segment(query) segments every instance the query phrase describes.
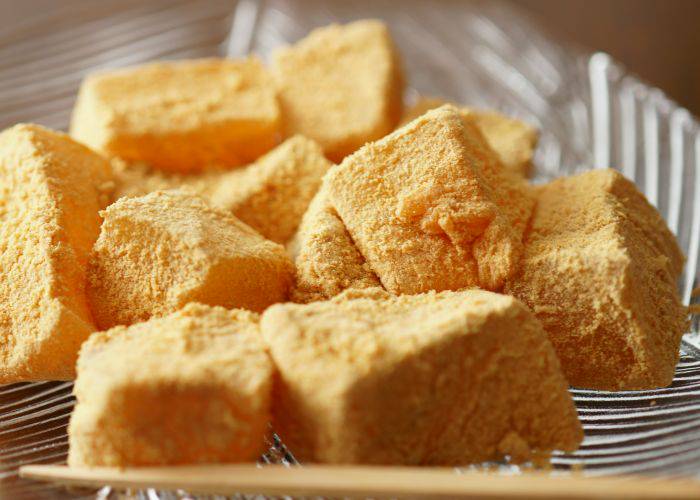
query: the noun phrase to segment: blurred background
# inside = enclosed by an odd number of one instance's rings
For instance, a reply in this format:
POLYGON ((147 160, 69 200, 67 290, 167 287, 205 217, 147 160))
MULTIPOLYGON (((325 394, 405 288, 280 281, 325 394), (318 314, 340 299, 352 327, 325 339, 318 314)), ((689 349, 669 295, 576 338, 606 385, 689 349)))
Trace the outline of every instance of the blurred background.
MULTIPOLYGON (((689 109, 696 115, 700 115, 700 0, 503 0, 516 6, 528 13, 556 37, 592 50, 601 50, 609 53, 617 60, 625 64, 630 71, 664 90, 670 97, 689 109)), ((63 7, 84 4, 90 0, 0 0, 0 35, 16 28, 35 16, 40 16, 59 5, 63 7)), ((438 8, 442 0, 436 0, 435 4, 438 8)), ((0 43, 9 43, 9 39, 5 38, 0 43)), ((135 3, 128 0, 124 3, 135 3)), ((92 0, 94 5, 98 0, 92 0)))
POLYGON ((623 64, 632 72, 665 91, 670 97, 693 112, 696 116, 700 115, 700 0, 508 0, 513 4, 528 12, 558 39, 568 40, 588 48, 607 52, 623 64))

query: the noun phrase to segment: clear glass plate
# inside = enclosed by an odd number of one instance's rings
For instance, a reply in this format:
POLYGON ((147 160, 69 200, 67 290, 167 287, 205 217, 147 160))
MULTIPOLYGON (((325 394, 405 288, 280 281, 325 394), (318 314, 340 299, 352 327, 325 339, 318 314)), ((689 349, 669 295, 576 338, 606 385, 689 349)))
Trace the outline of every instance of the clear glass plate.
MULTIPOLYGON (((613 166, 635 181, 665 217, 689 260, 678 286, 686 303, 700 302, 690 294, 698 284, 700 272, 700 130, 697 120, 657 90, 634 78, 604 53, 590 54, 555 43, 525 16, 504 5, 452 1, 368 2, 305 0, 229 1, 75 1, 53 4, 12 26, 0 28, 0 127, 31 120, 57 129, 66 129, 79 82, 86 73, 101 68, 131 65, 155 59, 173 59, 223 55, 236 57, 252 51, 265 57, 273 47, 302 37, 315 26, 373 16, 388 21, 402 52, 411 87, 406 97, 413 100, 419 92, 473 105, 496 108, 540 126, 542 134, 535 162, 535 183, 589 168, 613 166)), ((572 390, 587 438, 578 452, 553 456, 554 473, 566 473, 573 465, 589 475, 640 473, 651 475, 700 475, 700 319, 696 313, 682 347, 683 355, 672 386, 661 390, 618 393, 572 390)), ((17 468, 24 463, 63 463, 67 452, 66 426, 73 403, 70 383, 51 382, 0 386, 0 498, 74 498, 92 493, 66 492, 48 485, 17 479, 17 468)), ((261 461, 294 462, 278 444, 261 461)), ((149 491, 134 492, 143 498, 178 498, 186 494, 149 491)), ((518 468, 502 466, 504 473, 518 473, 518 468)), ((110 496, 111 490, 103 489, 99 495, 110 496)))

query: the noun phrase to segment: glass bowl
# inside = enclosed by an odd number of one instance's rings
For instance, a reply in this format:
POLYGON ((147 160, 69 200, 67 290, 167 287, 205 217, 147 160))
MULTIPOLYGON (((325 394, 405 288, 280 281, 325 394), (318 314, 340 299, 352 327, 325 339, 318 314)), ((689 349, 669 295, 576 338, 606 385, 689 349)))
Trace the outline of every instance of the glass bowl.
MULTIPOLYGON (((244 55, 251 51, 265 58, 273 47, 302 38, 313 27, 372 16, 388 22, 401 50, 410 84, 406 97, 409 102, 421 93, 471 105, 498 109, 537 125, 542 133, 535 160, 534 183, 588 169, 608 167, 619 169, 640 188, 665 217, 688 259, 678 285, 685 303, 699 303, 699 297, 692 297, 700 272, 700 137, 698 121, 657 89, 647 86, 604 53, 593 54, 555 42, 527 17, 506 4, 447 1, 369 2, 305 0, 229 1, 75 1, 50 4, 0 32, 0 128, 27 120, 66 130, 79 82, 85 74, 96 69, 137 64, 151 60, 244 55)), ((696 313, 682 344, 682 355, 672 386, 652 391, 610 392, 571 389, 585 430, 585 440, 578 452, 552 456, 553 474, 565 474, 573 468, 586 475, 632 474, 700 476, 700 320, 696 313)), ((70 382, 0 385, 0 493, 10 498, 75 498, 95 492, 70 492, 45 484, 18 479, 18 466, 33 463, 64 463, 67 452, 66 426, 74 402, 70 382)), ((260 461, 294 464, 293 456, 277 441, 260 461)), ((141 498, 186 498, 185 492, 134 491, 141 498)), ((498 463, 503 473, 519 473, 519 468, 498 463)), ((107 487, 97 493, 104 498, 115 494, 107 487)))

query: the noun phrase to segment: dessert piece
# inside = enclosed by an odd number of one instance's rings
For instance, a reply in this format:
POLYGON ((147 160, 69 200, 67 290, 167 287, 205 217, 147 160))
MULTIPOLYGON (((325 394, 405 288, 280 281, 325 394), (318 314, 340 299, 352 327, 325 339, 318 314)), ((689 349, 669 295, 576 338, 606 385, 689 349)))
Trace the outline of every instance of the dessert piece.
POLYGON ((327 179, 330 199, 360 251, 387 290, 393 293, 414 293, 476 286, 491 290, 498 290, 507 278, 516 271, 522 249, 522 236, 531 212, 534 200, 524 180, 504 169, 469 117, 464 118, 456 108, 448 105, 429 112, 377 142, 368 144, 329 171, 327 179))
POLYGON ((525 243, 522 271, 507 283, 505 290, 525 302, 542 322, 556 350, 569 383, 574 386, 605 390, 650 389, 670 385, 679 355, 680 340, 687 327, 687 312, 680 300, 676 285, 684 260, 674 237, 661 217, 631 182, 613 170, 596 170, 573 177, 556 180, 538 189, 538 202, 525 243))
POLYGON ((407 124, 431 110, 438 108, 447 104, 451 104, 458 108, 460 106, 456 103, 450 102, 442 98, 426 96, 419 96, 417 100, 411 105, 404 109, 399 125, 401 127, 407 124))
MULTIPOLYGON (((479 110, 469 107, 460 108, 464 114, 471 115, 489 145, 499 157, 504 167, 523 176, 527 177, 530 172, 539 134, 537 129, 529 124, 494 111, 486 110, 479 110)), ((437 98, 421 97, 413 106, 406 110, 402 119, 402 124, 406 124, 430 110, 446 104, 444 100, 437 98)))
POLYGON ((106 205, 110 179, 109 165, 103 158, 61 133, 51 131, 36 125, 19 124, 0 133, 0 289, 0 384, 23 381, 73 379, 75 362, 80 345, 95 328, 85 298, 86 267, 92 246, 100 231, 99 210, 106 205))
POLYGON ((424 465, 453 465, 500 459, 505 455, 533 450, 577 449, 583 434, 555 353, 541 326, 525 306, 512 297, 476 290, 392 297, 386 292, 375 289, 366 291, 350 290, 327 302, 275 305, 264 312, 261 322, 262 331, 280 375, 275 379, 273 414, 274 429, 300 460, 309 462, 424 465))
POLYGON ((179 189, 201 197, 211 202, 212 193, 218 189, 220 185, 225 183, 232 184, 247 171, 248 167, 231 170, 212 169, 206 172, 191 174, 182 174, 170 173, 157 170, 143 163, 128 163, 115 157, 111 162, 115 184, 114 194, 111 200, 115 201, 124 197, 138 197, 157 191, 179 189))
POLYGON ((112 201, 115 201, 123 197, 136 197, 143 196, 152 192, 176 189, 180 189, 186 191, 210 201, 213 192, 217 190, 222 183, 235 184, 236 179, 245 177, 244 174, 250 166, 240 168, 232 170, 214 169, 204 172, 189 174, 181 174, 165 172, 155 169, 144 163, 129 163, 115 157, 111 161, 115 185, 112 201))
MULTIPOLYGON (((124 197, 139 197, 155 191, 173 189, 181 187, 191 176, 169 173, 154 169, 143 163, 129 163, 117 158, 113 158, 111 162, 115 186, 113 193, 112 202, 124 197)), ((201 174, 196 177, 205 177, 210 174, 201 174)))
POLYGON ((244 60, 209 59, 174 62, 163 62, 91 75, 82 84, 71 122, 71 134, 78 140, 109 156, 116 156, 128 161, 142 161, 160 170, 184 173, 204 170, 213 166, 232 167, 248 163, 274 147, 279 132, 280 118, 273 81, 258 59, 249 58, 244 60))
POLYGON ((315 30, 295 45, 278 49, 273 55, 271 70, 277 85, 283 120, 285 135, 302 134, 318 142, 330 159, 338 161, 368 141, 378 139, 392 130, 400 118, 404 83, 398 54, 386 25, 376 20, 363 20, 344 25, 331 25, 315 30))
POLYGON ((369 267, 355 245, 342 222, 328 200, 326 187, 321 187, 304 215, 298 231, 288 247, 295 261, 296 273, 295 285, 291 295, 293 301, 303 303, 331 298, 345 290, 353 288, 359 289, 381 286, 379 280, 369 267))
POLYGON ((104 329, 121 324, 129 324, 178 310, 190 301, 231 308, 238 307, 260 311, 272 303, 284 300, 293 279, 293 265, 282 246, 265 239, 232 215, 210 207, 204 200, 183 191, 153 192, 140 198, 123 198, 105 209, 101 233, 95 245, 89 268, 88 295, 97 326, 104 329))
POLYGON ((474 122, 481 132, 489 145, 498 156, 504 167, 524 177, 529 177, 532 165, 532 161, 539 137, 539 133, 536 128, 525 122, 511 118, 493 111, 479 110, 471 108, 462 108, 462 112, 473 117, 474 122))
POLYGON ((74 466, 133 466, 255 461, 264 449, 264 439, 269 421, 273 367, 260 336, 257 313, 192 304, 168 316, 125 327, 119 327, 92 335, 81 349, 74 392, 78 400, 69 425, 69 465, 74 466))
POLYGON ((156 190, 181 188, 201 196, 217 207, 231 212, 244 222, 270 240, 284 244, 293 236, 311 200, 321 184, 321 179, 332 164, 324 157, 318 144, 302 136, 296 136, 289 139, 249 166, 231 171, 212 171, 195 175, 168 174, 150 169, 144 165, 126 165, 120 161, 114 161, 117 184, 116 199, 123 196, 140 196, 156 190))
POLYGON ((210 193, 202 193, 216 206, 230 211, 237 217, 270 240, 283 244, 293 236, 323 177, 331 164, 324 156, 318 144, 302 136, 296 136, 289 139, 253 164, 239 171, 229 172, 218 178, 210 193))

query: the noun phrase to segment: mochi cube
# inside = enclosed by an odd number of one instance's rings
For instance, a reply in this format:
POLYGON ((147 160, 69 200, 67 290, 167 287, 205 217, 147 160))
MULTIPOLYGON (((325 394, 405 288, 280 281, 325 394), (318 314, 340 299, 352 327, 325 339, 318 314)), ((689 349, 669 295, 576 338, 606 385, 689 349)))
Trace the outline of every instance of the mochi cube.
POLYGON ((385 24, 375 20, 363 20, 343 25, 334 24, 314 30, 304 39, 291 46, 281 48, 274 52, 271 69, 278 89, 285 135, 301 134, 318 142, 331 160, 338 161, 367 142, 382 137, 394 128, 401 116, 404 81, 398 53, 385 24))
POLYGON ((368 144, 330 170, 327 178, 329 197, 358 248, 385 288, 392 293, 417 293, 433 290, 457 289, 476 286, 490 290, 499 290, 507 278, 517 271, 522 251, 522 239, 535 199, 523 179, 506 170, 486 143, 471 119, 452 106, 447 105, 431 111, 379 141, 368 144))
POLYGON ((71 136, 108 156, 119 157, 127 161, 142 161, 159 170, 184 173, 206 170, 213 167, 230 168, 248 163, 269 150, 276 144, 280 126, 280 113, 273 81, 259 60, 250 58, 242 60, 207 59, 171 62, 159 62, 131 68, 113 70, 89 75, 82 83, 71 121, 71 136))
POLYGON ((93 245, 99 234, 101 220, 98 213, 106 204, 111 174, 107 161, 62 133, 51 131, 37 125, 19 124, 0 133, 0 276, 0 384, 36 380, 71 379, 75 372, 75 362, 80 345, 95 329, 85 296, 87 263, 93 245))
POLYGON ((124 198, 109 206, 103 213, 105 219, 91 258, 89 270, 88 296, 97 325, 103 329, 122 324, 129 324, 173 312, 192 302, 262 311, 270 304, 285 300, 293 279, 294 267, 283 247, 264 238, 232 215, 209 206, 203 199, 182 191, 158 191, 139 198, 124 198))
POLYGON ((581 427, 556 355, 541 326, 524 305, 514 298, 478 290, 394 296, 377 289, 367 291, 349 290, 329 301, 306 304, 278 304, 266 310, 261 321, 263 335, 279 373, 274 390, 273 425, 283 440, 302 462, 416 465, 455 465, 499 459, 508 454, 527 455, 528 451, 575 450, 583 437, 581 427))
POLYGON ((264 439, 269 423, 273 367, 260 337, 257 314, 242 310, 230 310, 190 303, 183 309, 170 315, 127 327, 122 326, 92 335, 81 349, 74 392, 78 400, 69 425, 69 465, 74 466, 134 466, 255 461, 265 448, 264 439))
POLYGON ((573 177, 559 179, 541 187, 538 192, 538 203, 526 241, 521 272, 508 281, 505 290, 525 302, 542 322, 556 350, 569 383, 573 386, 604 390, 633 390, 665 387, 671 383, 678 358, 681 337, 687 328, 688 312, 681 302, 676 284, 684 259, 675 239, 658 213, 631 182, 614 170, 595 170, 573 177))
POLYGON ((284 244, 294 235, 308 206, 321 184, 321 180, 332 164, 323 156, 323 152, 318 144, 302 136, 294 136, 254 163, 240 170, 229 172, 219 177, 204 195, 213 205, 231 212, 241 220, 270 240, 284 244))

